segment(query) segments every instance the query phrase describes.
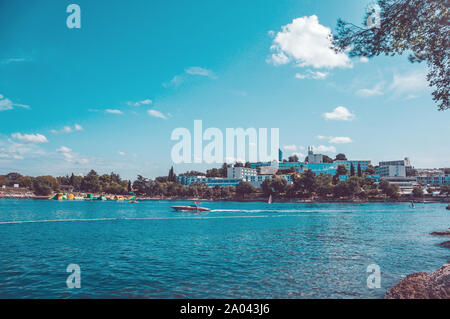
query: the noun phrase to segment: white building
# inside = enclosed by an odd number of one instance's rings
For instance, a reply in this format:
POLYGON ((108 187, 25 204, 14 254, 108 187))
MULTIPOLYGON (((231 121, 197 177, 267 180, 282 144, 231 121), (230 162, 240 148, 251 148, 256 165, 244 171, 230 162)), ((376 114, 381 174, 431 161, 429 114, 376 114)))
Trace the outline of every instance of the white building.
MULTIPOLYGON (((403 166, 405 171, 405 175, 397 175, 403 177, 407 175, 411 175, 414 169, 412 166, 410 161, 408 157, 406 157, 402 160, 382 161, 378 163, 380 167, 388 166, 399 167, 403 166)), ((400 174, 403 170, 404 169, 400 168, 399 168, 400 174)), ((398 176, 396 175, 388 175, 391 176, 398 176)), ((391 169, 394 170, 394 168, 391 169)))
POLYGON ((406 177, 406 169, 404 165, 384 165, 386 166, 381 166, 376 168, 376 174, 381 176, 382 177, 406 177))
POLYGON ((252 176, 256 176, 257 174, 257 169, 252 168, 240 167, 230 167, 230 165, 227 169, 227 178, 230 179, 244 179, 245 177, 252 176))
POLYGON ((323 155, 321 154, 315 154, 313 153, 313 149, 310 145, 308 148, 308 152, 307 161, 309 163, 323 163, 323 155))
POLYGON ((262 166, 261 168, 260 166, 259 174, 262 175, 271 175, 276 174, 279 168, 277 167, 279 166, 262 166))
MULTIPOLYGON (((261 186, 264 181, 265 180, 272 177, 274 175, 258 175, 256 176, 248 176, 245 178, 244 179, 245 182, 247 182, 256 188, 261 188, 261 186)), ((287 182, 287 184, 291 184, 293 183, 291 175, 277 175, 277 177, 279 177, 284 178, 287 182)))

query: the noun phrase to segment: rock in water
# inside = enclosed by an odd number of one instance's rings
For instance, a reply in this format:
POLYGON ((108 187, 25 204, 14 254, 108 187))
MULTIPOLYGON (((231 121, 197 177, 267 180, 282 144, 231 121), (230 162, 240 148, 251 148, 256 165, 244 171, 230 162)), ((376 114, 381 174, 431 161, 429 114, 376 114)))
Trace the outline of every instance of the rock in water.
POLYGON ((446 264, 437 270, 431 273, 420 272, 409 275, 386 293, 386 298, 389 299, 450 299, 450 264, 446 264))
POLYGON ((441 247, 447 248, 450 248, 450 241, 446 241, 439 244, 441 247))
POLYGON ((434 232, 430 233, 430 235, 437 236, 450 236, 450 231, 437 231, 439 232, 434 232))

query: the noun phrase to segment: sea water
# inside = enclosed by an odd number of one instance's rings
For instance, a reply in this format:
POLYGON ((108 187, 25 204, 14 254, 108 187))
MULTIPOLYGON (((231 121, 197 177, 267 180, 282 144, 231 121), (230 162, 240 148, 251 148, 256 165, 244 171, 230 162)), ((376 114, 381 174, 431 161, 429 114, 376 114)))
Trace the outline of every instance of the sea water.
POLYGON ((445 210, 445 204, 416 204, 414 209, 407 203, 322 204, 243 202, 202 202, 202 206, 210 208, 211 213, 173 212, 170 206, 193 204, 186 201, 145 201, 134 204, 125 202, 63 201, 0 199, 0 298, 383 298, 386 291, 410 273, 435 270, 450 260, 450 250, 438 245, 447 239, 428 235, 433 232, 450 228, 450 213, 445 210), (69 264, 79 265, 80 288, 69 288, 67 280, 71 273, 66 271, 69 264), (367 284, 368 278, 372 273, 367 271, 371 263, 380 267, 380 289, 367 284))

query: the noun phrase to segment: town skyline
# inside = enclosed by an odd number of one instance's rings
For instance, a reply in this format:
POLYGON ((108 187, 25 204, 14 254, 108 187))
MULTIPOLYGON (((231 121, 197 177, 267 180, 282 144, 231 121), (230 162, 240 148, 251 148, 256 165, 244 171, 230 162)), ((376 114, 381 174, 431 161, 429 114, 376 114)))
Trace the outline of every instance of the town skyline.
MULTIPOLYGON (((67 3, 32 3, 16 1, 0 5, 0 26, 3 43, 0 60, 0 175, 15 171, 25 175, 58 175, 86 173, 91 169, 104 173, 115 172, 131 180, 138 174, 151 177, 165 175, 172 165, 171 149, 176 142, 169 139, 173 130, 180 127, 193 131, 194 120, 202 119, 205 127, 215 127, 225 132, 226 128, 279 128, 281 148, 286 158, 296 153, 302 160, 311 144, 315 151, 332 157, 343 152, 349 159, 370 160, 375 163, 409 157, 415 168, 450 168, 448 111, 438 112, 425 78, 427 65, 409 63, 407 56, 364 58, 351 58, 345 53, 336 53, 327 47, 326 32, 334 32, 338 17, 360 24, 368 3, 346 0, 338 3, 331 1, 300 1, 296 3, 281 1, 262 7, 256 1, 232 2, 226 7, 204 1, 194 4, 136 2, 133 8, 122 3, 109 4, 106 16, 102 4, 78 0, 81 11, 81 29, 68 29, 65 24, 67 3)), ((219 164, 174 164, 176 172, 192 170, 204 171, 219 164)))

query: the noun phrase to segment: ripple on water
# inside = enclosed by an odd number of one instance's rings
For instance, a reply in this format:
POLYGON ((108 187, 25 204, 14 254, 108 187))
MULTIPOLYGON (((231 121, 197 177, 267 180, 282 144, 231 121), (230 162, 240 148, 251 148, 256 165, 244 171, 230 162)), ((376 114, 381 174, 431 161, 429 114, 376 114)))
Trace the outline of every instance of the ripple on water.
POLYGON ((415 210, 404 204, 306 204, 210 202, 204 204, 214 211, 205 214, 174 213, 170 208, 174 202, 142 202, 137 205, 106 203, 0 200, 0 297, 7 298, 223 298, 381 298, 387 290, 409 273, 436 269, 449 260, 448 250, 439 246, 440 239, 427 234, 450 227, 449 216, 442 204, 417 205, 415 210), (70 290, 66 287, 66 266, 71 263, 79 263, 82 273, 82 288, 70 290), (372 263, 380 265, 382 272, 382 289, 371 290, 366 287, 367 266, 372 263))

